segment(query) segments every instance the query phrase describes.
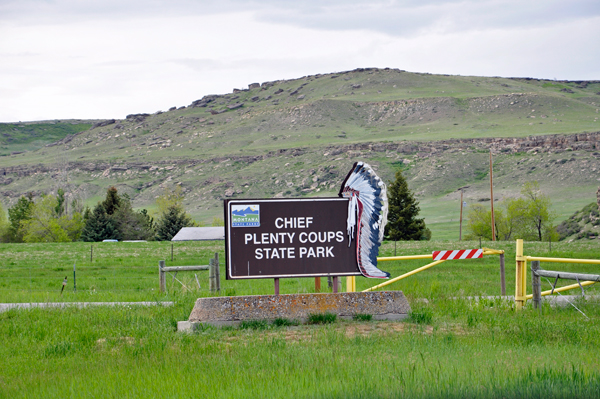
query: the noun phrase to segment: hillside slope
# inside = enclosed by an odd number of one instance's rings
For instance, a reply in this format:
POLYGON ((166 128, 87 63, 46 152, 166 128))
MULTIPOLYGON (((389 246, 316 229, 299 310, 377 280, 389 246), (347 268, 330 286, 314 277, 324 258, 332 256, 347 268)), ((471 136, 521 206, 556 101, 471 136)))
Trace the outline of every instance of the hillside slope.
POLYGON ((577 211, 567 219, 557 226, 557 230, 560 235, 560 239, 570 242, 574 240, 587 239, 597 239, 600 235, 600 215, 598 203, 594 202, 589 204, 580 210, 577 211))
POLYGON ((600 173, 599 152, 600 82, 559 82, 538 80, 430 75, 390 69, 362 69, 341 73, 309 76, 294 80, 250 84, 250 88, 223 95, 205 96, 186 107, 150 114, 129 115, 125 120, 96 121, 93 128, 34 151, 0 157, 0 193, 6 206, 30 190, 38 195, 64 186, 93 205, 111 184, 130 195, 137 207, 152 207, 154 199, 166 187, 180 183, 186 193, 186 205, 195 219, 208 221, 221 214, 223 197, 333 196, 354 160, 364 160, 374 165, 385 180, 390 180, 397 168, 403 168, 410 185, 421 202, 422 213, 436 238, 458 238, 459 187, 470 186, 465 192, 467 202, 489 201, 489 150, 494 154, 495 199, 517 195, 522 182, 535 179, 552 198, 558 215, 563 219, 594 199, 600 173))
POLYGON ((8 123, 0 123, 0 156, 4 156, 10 154, 15 155, 27 151, 34 151, 49 144, 60 140, 69 135, 73 135, 89 129, 93 126, 93 121, 73 120, 67 121, 52 121, 30 122, 8 123))

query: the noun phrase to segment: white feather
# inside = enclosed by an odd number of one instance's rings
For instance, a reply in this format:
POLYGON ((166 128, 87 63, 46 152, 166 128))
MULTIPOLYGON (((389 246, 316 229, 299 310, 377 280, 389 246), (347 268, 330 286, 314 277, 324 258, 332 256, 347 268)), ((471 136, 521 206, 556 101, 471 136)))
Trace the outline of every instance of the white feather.
POLYGON ((388 207, 387 202, 387 189, 385 184, 367 163, 358 162, 353 168, 340 192, 340 196, 349 197, 347 226, 347 230, 350 246, 356 232, 358 233, 357 242, 358 249, 357 254, 357 260, 361 273, 367 277, 384 278, 389 277, 389 274, 377 268, 377 257, 378 249, 383 239, 384 229, 387 222, 388 207), (360 214, 359 202, 363 206, 360 214), (372 236, 376 233, 376 237, 372 236))

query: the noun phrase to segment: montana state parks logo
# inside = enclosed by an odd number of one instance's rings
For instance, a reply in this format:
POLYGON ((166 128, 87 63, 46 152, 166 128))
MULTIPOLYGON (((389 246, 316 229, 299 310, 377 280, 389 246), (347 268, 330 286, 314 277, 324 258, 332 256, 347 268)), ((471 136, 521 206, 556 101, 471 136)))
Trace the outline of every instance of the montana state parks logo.
POLYGON ((257 204, 254 205, 232 205, 231 210, 231 227, 260 227, 260 206, 257 204))

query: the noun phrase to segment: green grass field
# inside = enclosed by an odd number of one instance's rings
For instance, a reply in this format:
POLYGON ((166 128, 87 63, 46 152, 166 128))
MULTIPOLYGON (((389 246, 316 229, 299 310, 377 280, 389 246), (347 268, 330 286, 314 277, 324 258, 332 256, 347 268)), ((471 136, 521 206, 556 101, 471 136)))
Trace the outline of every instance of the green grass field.
MULTIPOLYGON (((269 279, 245 280, 225 280, 224 242, 191 242, 147 242, 26 244, 0 244, 0 252, 3 262, 0 266, 0 302, 125 301, 167 301, 174 294, 190 293, 196 296, 209 296, 207 271, 196 272, 201 286, 199 290, 193 274, 181 272, 176 277, 180 282, 167 275, 167 294, 158 293, 158 261, 165 260, 167 266, 194 265, 206 265, 216 252, 220 256, 222 295, 248 295, 269 294, 273 292, 273 281, 269 279), (62 295, 60 291, 64 277, 68 277, 68 285, 62 295), (73 291, 73 265, 76 269, 76 292, 73 291)), ((432 269, 391 285, 387 289, 403 291, 407 296, 415 298, 433 298, 437 296, 483 296, 500 295, 499 256, 488 256, 482 259, 445 262, 432 269)), ((598 258, 600 244, 594 240, 574 243, 553 242, 550 252, 549 243, 529 242, 525 244, 525 255, 574 258, 598 258)), ((464 241, 460 243, 454 240, 422 242, 384 242, 379 256, 429 254, 434 250, 479 248, 479 241, 464 241)), ((507 294, 514 294, 514 274, 515 242, 484 242, 481 246, 505 251, 507 294)), ((314 292, 314 278, 281 279, 281 294, 314 292)), ((401 261, 381 262, 380 267, 395 277, 429 263, 422 260, 401 261)), ((577 271, 594 274, 599 267, 592 265, 550 264, 542 267, 551 270, 577 271)), ((381 282, 357 277, 357 290, 363 290, 381 282)))
MULTIPOLYGON (((572 308, 543 308, 542 314, 529 308, 515 313, 510 302, 499 300, 467 301, 466 296, 500 295, 498 256, 491 256, 479 260, 449 261, 385 288, 405 292, 413 311, 404 322, 340 321, 325 325, 277 326, 251 322, 244 328, 205 328, 191 335, 176 332, 176 322, 187 319, 197 297, 209 296, 207 275, 197 272, 201 286, 198 290, 192 272, 177 274, 187 289, 167 277, 168 293, 158 293, 158 260, 166 260, 168 265, 205 264, 218 251, 224 277, 223 242, 196 242, 174 243, 171 262, 171 243, 93 243, 93 258, 90 262, 91 244, 1 244, 0 302, 83 301, 175 301, 173 306, 136 307, 138 306, 15 310, 0 313, 0 358, 0 398, 39 397, 84 398, 98 397, 325 398, 537 398, 598 397, 600 393, 600 362, 595 354, 600 340, 600 308, 594 303, 576 302, 586 317, 572 308), (77 268, 77 291, 73 293, 72 272, 74 262, 77 268), (70 278, 64 293, 60 294, 63 277, 70 278)), ((525 255, 584 258, 599 258, 598 242, 557 243, 525 243, 525 255)), ((385 242, 380 255, 428 254, 437 249, 476 248, 480 242, 436 242, 385 242)), ((220 295, 272 294, 273 280, 223 281, 220 295)), ((483 242, 482 246, 506 250, 506 278, 508 295, 514 293, 514 242, 483 242)), ((314 292, 314 278, 281 280, 281 293, 314 292)), ((428 260, 380 263, 380 267, 395 276, 427 264, 428 260)), ((597 265, 543 264, 546 269, 597 273, 597 265)), ((377 282, 357 277, 357 289, 366 289, 377 282)), ((587 294, 598 293, 593 286, 586 289, 587 294)))

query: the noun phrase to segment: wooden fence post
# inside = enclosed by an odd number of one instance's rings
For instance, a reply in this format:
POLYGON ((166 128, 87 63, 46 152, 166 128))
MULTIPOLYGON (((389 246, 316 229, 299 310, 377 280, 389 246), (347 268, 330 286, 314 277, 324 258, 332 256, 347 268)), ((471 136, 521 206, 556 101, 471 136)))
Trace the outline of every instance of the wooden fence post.
POLYGON ((216 289, 219 293, 220 291, 220 271, 219 258, 218 253, 215 253, 214 258, 215 267, 216 277, 216 289))
POLYGON ((216 292, 220 291, 220 275, 219 268, 218 253, 215 253, 215 258, 209 260, 209 286, 210 292, 216 292))
POLYGON ((160 292, 165 292, 166 286, 166 275, 163 269, 165 266, 165 262, 166 261, 163 260, 159 261, 159 284, 160 292))
POLYGON ((506 296, 506 292, 505 273, 505 257, 504 253, 503 253, 499 255, 500 264, 501 284, 501 294, 502 296, 506 296))
POLYGON ((534 309, 539 309, 541 313, 541 277, 535 273, 540 269, 540 261, 531 261, 532 279, 532 289, 533 295, 532 300, 534 309))
POLYGON ((209 289, 211 293, 215 292, 215 274, 214 259, 210 259, 209 262, 209 289))

